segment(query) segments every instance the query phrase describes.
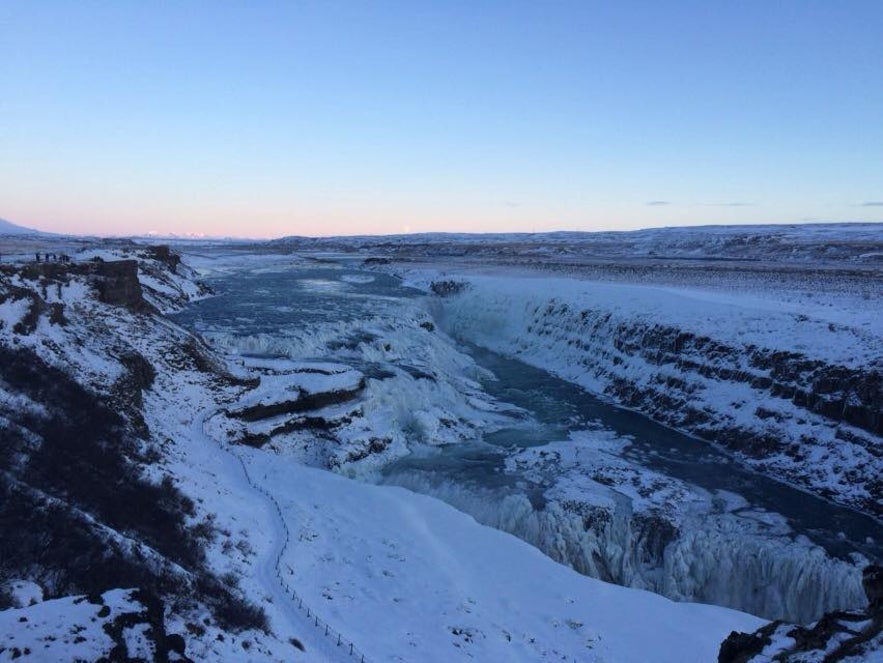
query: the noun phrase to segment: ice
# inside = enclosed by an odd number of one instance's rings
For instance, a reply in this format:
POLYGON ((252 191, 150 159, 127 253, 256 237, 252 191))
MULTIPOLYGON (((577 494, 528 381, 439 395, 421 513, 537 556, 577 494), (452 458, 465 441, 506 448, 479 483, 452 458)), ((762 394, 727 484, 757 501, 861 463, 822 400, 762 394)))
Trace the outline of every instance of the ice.
POLYGON ((510 533, 531 544, 554 559, 590 576, 632 587, 654 591, 672 599, 723 605, 767 617, 805 623, 831 610, 853 608, 864 603, 860 566, 830 557, 819 546, 787 536, 771 536, 732 514, 713 515, 707 510, 682 519, 676 532, 665 519, 635 518, 632 501, 598 484, 580 483, 579 500, 552 496, 538 509, 526 495, 464 486, 461 482, 435 480, 412 472, 393 475, 387 481, 438 498, 474 517, 479 522, 510 533))

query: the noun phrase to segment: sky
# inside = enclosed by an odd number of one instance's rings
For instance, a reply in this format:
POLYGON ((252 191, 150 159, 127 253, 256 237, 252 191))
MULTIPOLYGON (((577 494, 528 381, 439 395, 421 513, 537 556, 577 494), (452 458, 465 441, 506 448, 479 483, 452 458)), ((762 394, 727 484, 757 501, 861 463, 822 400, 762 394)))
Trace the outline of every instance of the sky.
POLYGON ((125 235, 146 233, 252 237, 306 235, 628 229, 674 225, 883 220, 883 2, 877 0, 622 1, 458 1, 120 2, 3 0, 0 9, 0 218, 40 230, 79 234, 125 235))

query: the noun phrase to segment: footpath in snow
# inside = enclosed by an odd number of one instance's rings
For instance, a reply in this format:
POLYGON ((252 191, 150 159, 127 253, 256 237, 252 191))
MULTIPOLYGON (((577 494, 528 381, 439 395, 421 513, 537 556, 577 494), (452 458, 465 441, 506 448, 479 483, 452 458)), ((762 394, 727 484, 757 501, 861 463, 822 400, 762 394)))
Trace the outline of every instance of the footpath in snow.
POLYGON ((282 560, 300 597, 333 627, 345 632, 363 648, 367 659, 374 661, 539 660, 596 661, 714 661, 721 641, 733 630, 752 631, 765 622, 753 616, 714 606, 673 602, 660 596, 591 579, 557 563, 515 537, 484 526, 442 502, 395 487, 364 485, 328 472, 282 461, 272 453, 243 449, 243 456, 251 478, 278 503, 293 543, 284 550, 282 560))

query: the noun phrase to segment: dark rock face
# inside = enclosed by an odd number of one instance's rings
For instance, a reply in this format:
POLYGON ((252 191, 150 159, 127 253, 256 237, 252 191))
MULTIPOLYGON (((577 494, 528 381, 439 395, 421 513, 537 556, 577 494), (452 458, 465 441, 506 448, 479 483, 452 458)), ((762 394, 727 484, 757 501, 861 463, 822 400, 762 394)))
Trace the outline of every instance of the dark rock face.
POLYGON ((866 593, 869 603, 869 610, 879 613, 883 613, 883 566, 877 564, 873 564, 866 567, 863 571, 863 587, 866 593))
POLYGON ((143 391, 151 388, 156 376, 156 372, 153 366, 139 353, 132 351, 119 357, 119 361, 126 368, 125 372, 114 384, 111 389, 112 396, 120 411, 125 412, 136 433, 145 440, 149 438, 149 430, 142 415, 143 399, 143 391))
POLYGON ((245 433, 236 441, 237 443, 256 448, 260 448, 270 441, 270 435, 262 433, 245 433))
POLYGON ((754 633, 749 634, 733 631, 721 645, 718 656, 718 663, 745 663, 755 656, 761 653, 766 646, 771 642, 771 634, 775 629, 777 622, 773 622, 754 633))
POLYGON ((342 461, 338 459, 332 459, 329 463, 329 467, 333 469, 339 467, 343 463, 357 462, 366 458, 374 454, 382 453, 393 441, 389 438, 379 438, 373 437, 365 442, 364 446, 360 449, 350 451, 342 461))
MULTIPOLYGON (((640 356, 653 366, 671 365, 695 372, 707 378, 748 384, 755 389, 765 391, 772 397, 791 400, 794 404, 838 422, 848 423, 878 435, 883 435, 883 375, 876 369, 853 369, 808 359, 798 352, 773 352, 757 347, 742 348, 726 346, 708 337, 698 336, 672 327, 638 325, 619 325, 612 345, 623 354, 640 356)), ((624 383, 610 390, 634 405, 652 405, 647 402, 654 394, 631 390, 624 383)), ((668 381, 665 387, 685 390, 684 396, 689 397, 689 386, 668 381)), ((659 414, 674 403, 661 403, 653 409, 659 414)))
POLYGON ((134 312, 144 312, 153 309, 144 298, 140 283, 138 279, 138 264, 134 259, 109 262, 93 263, 92 275, 98 291, 99 300, 105 303, 124 307, 134 312))
POLYGON ((175 273, 181 261, 180 256, 176 253, 172 252, 169 246, 164 245, 147 246, 143 253, 145 257, 155 260, 164 264, 171 272, 175 273))
POLYGON ((468 288, 468 284, 462 281, 448 280, 436 281, 430 284, 430 288, 433 293, 438 296, 443 297, 451 296, 459 293, 468 288))
POLYGON ((36 282, 41 287, 69 282, 71 275, 85 276, 97 291, 99 301, 113 305, 122 306, 134 312, 149 312, 154 309, 144 298, 138 275, 138 262, 134 260, 111 261, 98 260, 86 262, 55 263, 30 263, 18 269, 24 279, 36 282))
POLYGON ((366 267, 382 265, 386 265, 390 264, 391 260, 387 258, 377 257, 371 257, 364 260, 362 264, 366 267))
POLYGON ((883 655, 883 567, 873 563, 864 569, 864 585, 870 602, 867 611, 837 611, 826 614, 816 622, 808 626, 797 626, 778 621, 774 621, 751 634, 732 632, 722 644, 718 656, 718 663, 758 663, 772 660, 785 662, 790 661, 823 660, 827 663, 833 663, 849 658, 853 660, 863 660, 873 654, 883 655))
POLYGON ((302 413, 323 408, 328 406, 347 402, 354 399, 365 387, 364 378, 354 390, 337 390, 312 394, 301 391, 296 398, 265 404, 260 404, 246 407, 240 410, 228 412, 228 415, 246 422, 253 422, 281 415, 302 413))

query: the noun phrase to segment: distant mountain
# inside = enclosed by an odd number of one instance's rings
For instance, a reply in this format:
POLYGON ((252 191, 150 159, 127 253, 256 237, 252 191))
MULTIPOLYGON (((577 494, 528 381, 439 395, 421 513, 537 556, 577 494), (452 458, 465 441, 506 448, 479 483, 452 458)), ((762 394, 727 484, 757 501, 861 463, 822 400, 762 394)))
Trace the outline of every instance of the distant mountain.
POLYGON ((0 219, 0 235, 20 235, 45 234, 39 231, 14 224, 1 218, 0 219))

